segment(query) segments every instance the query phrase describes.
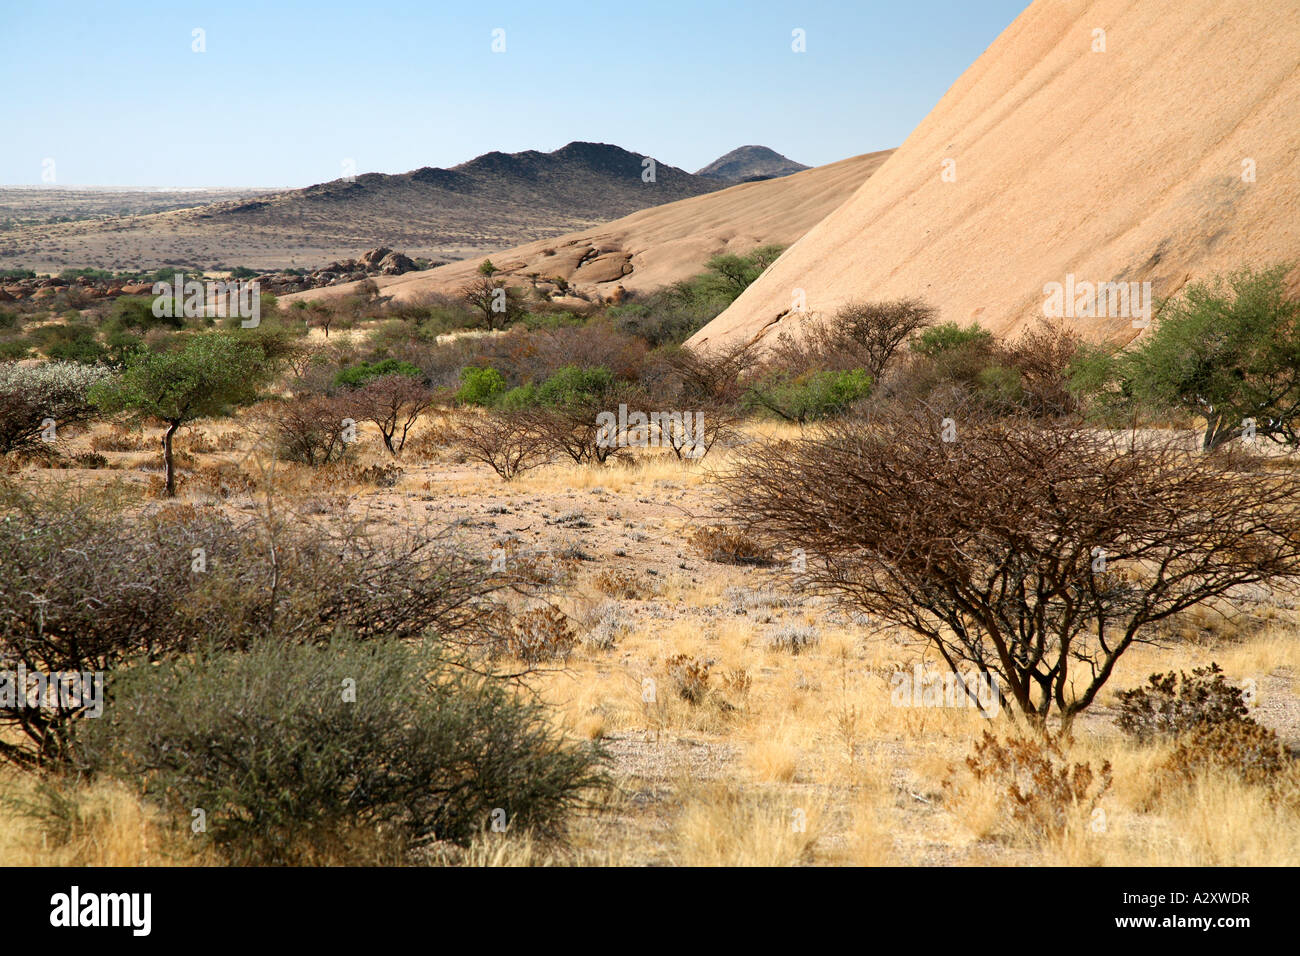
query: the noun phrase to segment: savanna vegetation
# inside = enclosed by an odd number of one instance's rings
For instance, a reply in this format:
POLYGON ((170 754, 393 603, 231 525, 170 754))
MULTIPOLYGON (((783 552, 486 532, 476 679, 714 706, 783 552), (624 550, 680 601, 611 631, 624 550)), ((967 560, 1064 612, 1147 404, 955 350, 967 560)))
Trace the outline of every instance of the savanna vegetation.
POLYGON ((1041 320, 1008 337, 945 320, 941 301, 850 302, 768 342, 701 351, 683 345, 781 254, 768 247, 711 259, 692 280, 615 303, 514 284, 487 260, 461 294, 396 303, 367 282, 345 297, 286 305, 264 296, 257 328, 224 317, 157 317, 147 297, 78 303, 64 293, 0 313, 0 668, 102 680, 101 700, 33 705, 0 687, 0 845, 17 858, 96 863, 1232 863, 1296 864, 1300 832, 1300 651, 1293 588, 1300 576, 1297 309, 1282 266, 1195 283, 1159 307, 1152 330, 1122 349, 1041 320))

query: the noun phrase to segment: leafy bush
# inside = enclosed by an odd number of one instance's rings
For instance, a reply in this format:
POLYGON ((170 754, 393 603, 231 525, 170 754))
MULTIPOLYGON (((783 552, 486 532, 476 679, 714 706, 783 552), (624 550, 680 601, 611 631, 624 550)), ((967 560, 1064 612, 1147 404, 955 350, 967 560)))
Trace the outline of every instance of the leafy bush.
POLYGON ((80 322, 69 323, 56 323, 39 326, 32 330, 31 337, 38 343, 38 347, 52 360, 61 361, 72 361, 87 364, 92 364, 104 359, 105 351, 97 341, 95 332, 90 326, 80 322))
POLYGON ((610 370, 604 367, 584 368, 569 364, 555 372, 537 389, 537 401, 544 406, 572 406, 598 398, 607 392, 613 384, 613 376, 610 370))
POLYGON ((939 356, 943 353, 970 347, 991 347, 994 342, 993 334, 976 323, 964 328, 954 322, 948 322, 926 328, 911 342, 910 347, 913 352, 932 358, 939 356))
POLYGON ((517 411, 534 407, 538 404, 537 389, 532 383, 511 389, 499 395, 496 401, 497 407, 507 411, 517 411))
POLYGON ((357 389, 380 377, 387 375, 399 375, 415 378, 422 378, 422 372, 418 367, 408 362, 400 361, 394 358, 386 358, 373 363, 362 362, 339 371, 333 380, 336 386, 357 389))
POLYGON ((1013 408, 1020 404, 1024 394, 1020 373, 1017 369, 996 365, 991 365, 979 371, 976 377, 978 388, 977 395, 987 404, 994 407, 1013 408))
POLYGON ((83 767, 134 782, 188 823, 195 807, 206 811, 206 836, 234 864, 289 864, 313 861, 318 842, 352 832, 380 836, 406 854, 437 839, 466 844, 490 825, 494 812, 503 811, 508 825, 546 839, 562 837, 568 815, 582 804, 585 791, 602 784, 597 751, 567 743, 552 730, 540 705, 441 659, 427 646, 413 648, 396 641, 368 644, 339 640, 326 647, 288 647, 268 641, 245 653, 221 653, 123 671, 115 683, 114 704, 99 721, 85 721, 77 738, 83 767))
POLYGON ((132 330, 143 331, 159 327, 179 329, 184 327, 185 321, 183 314, 173 309, 174 315, 158 317, 153 314, 153 298, 141 296, 120 296, 112 303, 104 327, 107 332, 132 330))
POLYGON ((856 402, 868 396, 871 392, 872 380, 863 369, 844 371, 825 371, 808 373, 789 379, 779 375, 751 387, 748 397, 750 405, 763 408, 786 420, 801 423, 818 420, 844 413, 856 402))
POLYGON ((462 368, 460 375, 461 386, 455 394, 455 400, 463 405, 487 406, 493 404, 494 400, 506 391, 506 380, 500 372, 490 367, 471 367, 462 368))
POLYGON ((768 245, 756 248, 746 255, 724 254, 712 257, 706 264, 708 273, 719 278, 732 294, 733 298, 737 297, 765 271, 784 251, 780 245, 768 245))
POLYGON ((0 340, 0 362, 16 362, 29 357, 34 344, 30 339, 20 337, 0 340))
POLYGON ((41 451, 49 446, 41 439, 47 419, 53 419, 58 427, 88 420, 94 411, 88 396, 92 387, 109 373, 104 369, 68 362, 48 362, 39 365, 25 366, 14 363, 0 363, 0 455, 19 451, 41 451))
POLYGON ((1258 436, 1295 447, 1300 441, 1295 425, 1300 411, 1300 302, 1287 288, 1288 265, 1281 265, 1260 271, 1246 270, 1190 285, 1175 299, 1161 305, 1156 328, 1116 365, 1122 387, 1135 397, 1158 407, 1187 411, 1205 421, 1203 449, 1210 450, 1241 435, 1247 419, 1253 419, 1258 436))

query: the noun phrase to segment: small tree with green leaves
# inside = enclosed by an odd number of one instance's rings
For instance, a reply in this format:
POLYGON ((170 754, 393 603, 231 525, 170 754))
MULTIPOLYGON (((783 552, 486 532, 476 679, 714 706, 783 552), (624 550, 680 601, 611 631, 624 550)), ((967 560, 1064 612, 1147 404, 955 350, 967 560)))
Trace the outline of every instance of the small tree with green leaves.
POLYGON ((202 418, 222 414, 232 407, 248 403, 256 398, 264 367, 261 350, 230 335, 218 333, 195 336, 182 350, 174 352, 148 352, 135 356, 120 375, 99 382, 90 389, 90 400, 107 413, 127 411, 162 419, 168 426, 162 440, 167 496, 175 496, 175 476, 172 443, 175 432, 184 424, 202 418))
POLYGON ((1211 450, 1247 432, 1252 421, 1257 435, 1291 447, 1300 442, 1294 423, 1300 415, 1300 301, 1289 296, 1286 288, 1287 264, 1259 271, 1248 269, 1192 285, 1161 307, 1156 328, 1137 348, 1120 359, 1117 370, 1125 390, 1137 399, 1158 407, 1186 410, 1205 422, 1202 449, 1211 450))

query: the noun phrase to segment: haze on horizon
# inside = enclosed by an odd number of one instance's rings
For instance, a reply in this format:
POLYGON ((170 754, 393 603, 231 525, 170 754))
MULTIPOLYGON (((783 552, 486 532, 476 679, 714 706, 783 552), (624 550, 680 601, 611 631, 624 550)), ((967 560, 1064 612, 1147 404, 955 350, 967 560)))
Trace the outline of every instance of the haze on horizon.
POLYGON ((424 166, 453 166, 489 151, 553 150, 573 141, 609 142, 692 172, 740 145, 761 144, 812 167, 900 144, 966 68, 1027 5, 1027 0, 796 3, 759 0, 741 14, 721 3, 600 4, 507 2, 489 7, 398 2, 363 11, 335 1, 270 8, 244 0, 177 8, 153 1, 120 11, 82 0, 10 7, 0 39, 0 77, 10 94, 10 146, 0 154, 0 183, 17 186, 170 188, 304 186, 355 172, 400 173, 424 166), (806 52, 792 50, 795 29, 805 31, 806 52))

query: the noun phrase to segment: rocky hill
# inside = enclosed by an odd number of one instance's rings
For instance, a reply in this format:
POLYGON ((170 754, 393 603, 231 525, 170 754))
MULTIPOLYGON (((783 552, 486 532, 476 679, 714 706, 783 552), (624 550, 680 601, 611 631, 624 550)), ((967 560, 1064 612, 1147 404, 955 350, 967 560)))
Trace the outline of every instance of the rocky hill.
POLYGON ((785 176, 810 168, 802 164, 795 162, 767 147, 748 144, 731 151, 696 172, 697 176, 718 179, 730 182, 754 181, 785 176))
POLYGON ((0 233, 0 267, 23 267, 46 273, 80 266, 120 270, 181 266, 199 268, 244 266, 255 269, 313 268, 373 246, 397 247, 418 258, 449 260, 559 234, 624 216, 634 211, 724 188, 726 182, 694 175, 664 163, 646 164, 647 157, 607 144, 575 142, 552 152, 488 153, 449 169, 426 167, 400 174, 370 173, 300 189, 149 215, 117 217, 98 221, 37 225, 0 233))

